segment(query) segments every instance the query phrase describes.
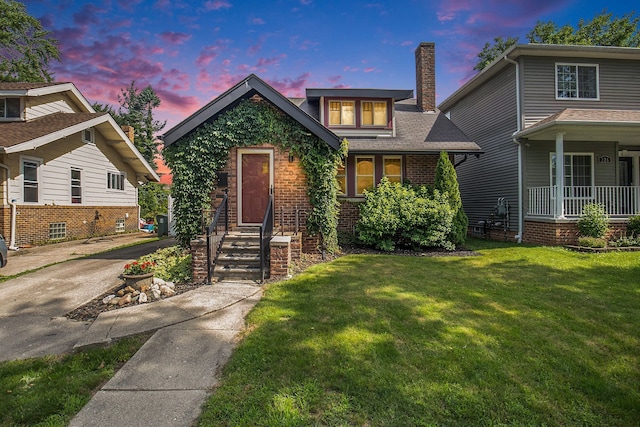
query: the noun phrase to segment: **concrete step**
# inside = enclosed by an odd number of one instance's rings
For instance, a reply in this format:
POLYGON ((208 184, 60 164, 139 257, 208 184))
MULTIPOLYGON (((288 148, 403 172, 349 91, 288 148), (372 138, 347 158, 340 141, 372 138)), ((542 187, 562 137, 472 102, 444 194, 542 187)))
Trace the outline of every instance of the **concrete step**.
POLYGON ((253 267, 235 268, 224 266, 216 265, 214 272, 214 276, 217 281, 228 279, 245 280, 252 280, 256 281, 260 280, 260 267, 253 267))

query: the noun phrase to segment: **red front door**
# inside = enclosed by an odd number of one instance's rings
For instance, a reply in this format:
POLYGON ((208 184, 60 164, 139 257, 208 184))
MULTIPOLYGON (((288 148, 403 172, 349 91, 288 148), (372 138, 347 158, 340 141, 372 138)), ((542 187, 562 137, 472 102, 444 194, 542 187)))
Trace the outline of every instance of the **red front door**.
POLYGON ((241 154, 242 175, 241 178, 241 222, 244 224, 261 224, 269 199, 270 175, 270 153, 251 153, 245 152, 241 154))

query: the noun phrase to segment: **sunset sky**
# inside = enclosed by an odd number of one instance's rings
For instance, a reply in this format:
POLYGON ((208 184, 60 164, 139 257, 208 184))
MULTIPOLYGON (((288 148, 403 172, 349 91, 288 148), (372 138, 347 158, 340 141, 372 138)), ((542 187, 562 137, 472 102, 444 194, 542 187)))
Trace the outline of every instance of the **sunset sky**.
POLYGON ((167 121, 166 130, 249 74, 253 72, 287 96, 303 96, 307 87, 346 87, 400 89, 415 89, 414 50, 421 41, 436 42, 437 102, 442 101, 473 75, 476 56, 484 44, 495 37, 524 36, 540 20, 575 25, 581 17, 587 21, 606 10, 619 17, 633 10, 630 2, 555 0, 520 1, 474 0, 429 1, 423 0, 370 1, 346 0, 218 0, 196 1, 142 0, 79 1, 63 0, 33 0, 25 2, 28 12, 39 19, 58 41, 62 55, 61 62, 53 65, 56 81, 72 81, 89 100, 118 106, 117 95, 134 79, 139 89, 151 84, 162 100, 156 117, 167 121))

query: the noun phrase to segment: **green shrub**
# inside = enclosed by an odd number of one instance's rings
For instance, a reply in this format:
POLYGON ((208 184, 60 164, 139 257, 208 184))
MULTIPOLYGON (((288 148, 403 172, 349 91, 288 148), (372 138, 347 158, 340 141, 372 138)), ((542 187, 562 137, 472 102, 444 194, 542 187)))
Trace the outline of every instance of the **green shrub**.
POLYGON ((153 253, 140 257, 139 262, 150 261, 155 262, 156 266, 154 270, 155 276, 164 280, 179 283, 186 283, 191 281, 191 253, 177 245, 171 247, 160 249, 153 253))
POLYGON ((579 237, 578 242, 579 246, 581 246, 593 248, 604 248, 608 245, 606 240, 602 238, 590 237, 579 237))
POLYGON ((433 187, 435 189, 446 195, 449 203, 454 213, 454 217, 451 230, 449 234, 448 238, 453 244, 458 245, 463 244, 466 238, 468 226, 468 218, 463 209, 456 172, 454 167, 447 153, 443 151, 440 155, 436 168, 433 187))
POLYGON ((582 215, 578 221, 577 225, 580 235, 584 237, 603 238, 608 230, 609 220, 604 207, 602 204, 591 203, 584 206, 582 215))
POLYGON ((636 237, 632 236, 624 236, 613 241, 609 242, 609 246, 616 247, 629 247, 640 246, 640 236, 636 237))
POLYGON ((629 217, 629 221, 627 225, 627 235, 630 236, 636 237, 640 237, 640 215, 637 216, 629 217))
POLYGON ((359 207, 360 215, 356 228, 360 240, 364 243, 385 251, 393 251, 397 245, 417 247, 440 247, 450 250, 455 249, 455 245, 448 239, 451 230, 454 212, 448 202, 446 194, 442 194, 435 190, 433 196, 429 196, 429 191, 423 187, 408 186, 397 183, 391 183, 384 177, 379 186, 365 193, 365 200, 359 207))

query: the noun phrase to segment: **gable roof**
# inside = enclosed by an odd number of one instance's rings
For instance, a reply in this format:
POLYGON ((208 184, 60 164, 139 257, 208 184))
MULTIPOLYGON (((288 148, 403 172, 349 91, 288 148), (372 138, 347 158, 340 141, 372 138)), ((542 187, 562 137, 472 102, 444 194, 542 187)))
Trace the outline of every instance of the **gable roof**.
POLYGON ((71 98, 79 107, 85 111, 94 113, 95 111, 91 105, 87 100, 80 92, 73 83, 67 82, 41 83, 42 82, 0 82, 0 96, 24 96, 31 97, 40 96, 64 92, 67 92, 71 98))
POLYGON ((418 108, 415 98, 395 103, 396 136, 391 137, 383 136, 376 138, 349 138, 349 153, 392 153, 415 154, 438 153, 442 151, 461 154, 482 154, 481 148, 467 137, 461 130, 439 111, 433 112, 423 112, 418 108))
POLYGON ((505 68, 514 66, 508 61, 513 61, 522 56, 544 56, 562 58, 623 59, 640 61, 640 48, 609 46, 558 45, 530 43, 532 44, 517 44, 508 49, 490 64, 472 78, 441 103, 437 107, 442 111, 448 111, 452 106, 505 68))
POLYGON ((90 128, 96 128, 123 159, 136 173, 136 178, 159 182, 159 177, 108 113, 64 113, 58 112, 27 121, 16 121, 0 122, 0 152, 9 154, 29 151, 90 128))
POLYGON ((330 146, 337 150, 340 146, 340 138, 273 88, 255 75, 251 74, 247 77, 181 122, 166 132, 163 137, 165 148, 191 132, 204 123, 212 122, 221 114, 231 109, 244 99, 248 99, 257 94, 295 120, 330 146))

